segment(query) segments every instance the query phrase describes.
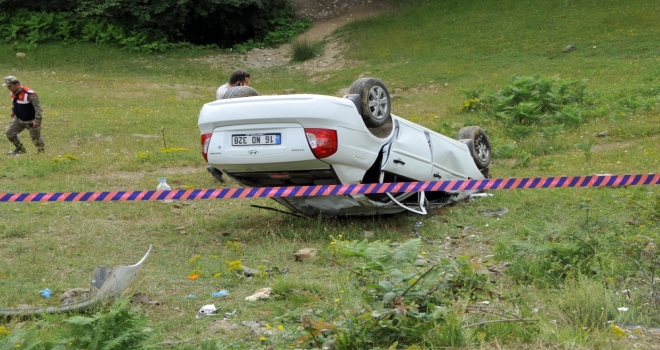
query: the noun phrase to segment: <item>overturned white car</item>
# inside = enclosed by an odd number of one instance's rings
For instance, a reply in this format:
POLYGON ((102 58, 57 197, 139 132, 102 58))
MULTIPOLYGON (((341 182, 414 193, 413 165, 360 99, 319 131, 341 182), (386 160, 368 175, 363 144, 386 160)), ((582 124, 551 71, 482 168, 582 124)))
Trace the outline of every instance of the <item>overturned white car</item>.
MULTIPOLYGON (((490 145, 487 134, 481 128, 474 126, 463 128, 458 135, 458 140, 452 139, 390 113, 391 99, 387 88, 379 79, 364 78, 355 81, 344 98, 307 94, 260 96, 251 87, 237 87, 230 89, 222 99, 204 105, 198 118, 203 156, 207 162, 244 186, 253 187, 320 185, 468 179, 481 179, 489 176, 491 161, 490 145)), ((365 215, 388 214, 408 210, 425 215, 427 208, 448 204, 464 198, 474 191, 428 192, 393 194, 363 194, 353 195, 275 198, 277 202, 298 213, 306 215, 365 215)))

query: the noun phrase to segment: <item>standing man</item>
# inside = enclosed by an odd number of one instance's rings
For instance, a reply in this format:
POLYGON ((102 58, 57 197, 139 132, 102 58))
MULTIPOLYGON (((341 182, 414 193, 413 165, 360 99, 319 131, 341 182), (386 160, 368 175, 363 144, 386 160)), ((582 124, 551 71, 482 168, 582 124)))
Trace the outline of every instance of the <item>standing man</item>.
POLYGON ((231 87, 238 86, 249 86, 250 78, 250 74, 244 71, 235 71, 230 77, 229 82, 219 87, 216 92, 216 100, 223 99, 225 94, 231 87))
POLYGON ((43 116, 43 112, 37 94, 30 88, 21 85, 18 79, 14 76, 5 76, 3 86, 7 87, 10 92, 13 103, 11 117, 12 119, 5 132, 8 140, 14 144, 15 150, 9 152, 15 154, 26 153, 26 150, 17 135, 27 128, 33 143, 37 149, 37 153, 44 153, 45 149, 45 145, 41 135, 41 125, 43 116))

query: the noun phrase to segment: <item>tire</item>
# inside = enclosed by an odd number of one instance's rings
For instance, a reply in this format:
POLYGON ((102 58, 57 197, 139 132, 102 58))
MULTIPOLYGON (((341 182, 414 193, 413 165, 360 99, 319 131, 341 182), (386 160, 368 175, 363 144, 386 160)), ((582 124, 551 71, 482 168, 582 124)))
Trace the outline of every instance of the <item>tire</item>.
POLYGON ((491 149, 488 137, 484 130, 477 126, 469 126, 460 130, 458 134, 458 140, 468 140, 472 142, 468 143, 471 155, 477 167, 481 170, 488 168, 491 163, 491 149))
POLYGON ((358 94, 360 97, 360 106, 359 111, 366 126, 373 128, 383 126, 391 117, 391 97, 387 88, 381 80, 374 78, 362 78, 355 81, 351 86, 349 90, 349 94, 358 94))
POLYGON ((246 97, 259 96, 259 94, 254 88, 247 86, 234 86, 236 87, 231 87, 225 94, 222 99, 237 98, 246 97))

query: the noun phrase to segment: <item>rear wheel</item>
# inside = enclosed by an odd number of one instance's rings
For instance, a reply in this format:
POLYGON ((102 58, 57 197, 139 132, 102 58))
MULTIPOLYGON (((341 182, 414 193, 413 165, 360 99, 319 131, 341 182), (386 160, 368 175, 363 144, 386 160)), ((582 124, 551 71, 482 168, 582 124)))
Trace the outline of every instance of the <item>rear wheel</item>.
POLYGON ((349 94, 358 94, 360 97, 360 113, 366 126, 371 128, 383 126, 391 117, 391 98, 388 90, 384 83, 380 80, 375 78, 362 78, 355 81, 351 86, 349 90, 349 94))
POLYGON ((458 134, 458 140, 467 140, 471 141, 471 148, 469 142, 468 144, 472 157, 475 163, 480 170, 486 169, 491 163, 491 149, 488 137, 484 130, 477 126, 469 126, 460 130, 458 134))
POLYGON ((247 86, 234 86, 236 87, 231 87, 225 94, 223 98, 223 99, 236 98, 244 97, 259 96, 259 94, 254 88, 247 86))

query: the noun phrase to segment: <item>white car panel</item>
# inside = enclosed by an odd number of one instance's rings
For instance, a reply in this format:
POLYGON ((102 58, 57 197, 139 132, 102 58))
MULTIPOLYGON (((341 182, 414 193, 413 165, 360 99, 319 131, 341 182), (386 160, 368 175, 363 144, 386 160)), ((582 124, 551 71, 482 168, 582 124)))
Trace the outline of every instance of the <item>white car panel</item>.
POLYGON ((472 178, 476 179, 484 177, 473 162, 466 162, 464 154, 469 153, 469 149, 465 144, 449 138, 440 134, 435 133, 430 135, 430 139, 433 156, 433 172, 435 180, 462 179, 472 178), (440 174, 441 177, 435 176, 435 174, 440 174))
POLYGON ((409 123, 400 119, 394 120, 395 126, 394 139, 391 146, 389 156, 383 170, 413 179, 428 179, 431 174, 431 153, 425 130, 421 127, 409 123))

